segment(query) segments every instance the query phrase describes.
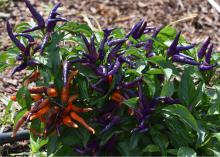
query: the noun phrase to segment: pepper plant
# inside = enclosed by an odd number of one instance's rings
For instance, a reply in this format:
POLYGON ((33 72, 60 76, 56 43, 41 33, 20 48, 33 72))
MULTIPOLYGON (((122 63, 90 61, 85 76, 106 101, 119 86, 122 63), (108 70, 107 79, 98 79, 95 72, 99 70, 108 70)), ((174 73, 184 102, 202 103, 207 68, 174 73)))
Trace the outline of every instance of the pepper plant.
POLYGON ((140 20, 127 32, 120 28, 103 28, 103 30, 93 30, 86 24, 68 20, 62 17, 58 10, 60 3, 54 6, 47 20, 43 18, 28 0, 24 0, 24 5, 26 5, 36 22, 34 26, 27 22, 12 27, 8 21, 6 22, 8 34, 14 45, 6 51, 1 53, 1 71, 8 67, 14 67, 11 73, 11 77, 25 69, 27 73, 23 78, 23 83, 17 94, 11 96, 11 101, 17 101, 21 107, 14 120, 13 138, 22 125, 26 125, 30 132, 31 146, 39 144, 33 153, 44 151, 49 155, 60 156, 65 155, 87 155, 92 156, 103 155, 144 156, 159 155, 168 156, 172 155, 185 156, 220 156, 220 108, 219 53, 213 51, 213 45, 210 38, 200 44, 196 43, 192 44, 185 39, 180 33, 170 26, 158 27, 148 26, 146 21, 140 20))

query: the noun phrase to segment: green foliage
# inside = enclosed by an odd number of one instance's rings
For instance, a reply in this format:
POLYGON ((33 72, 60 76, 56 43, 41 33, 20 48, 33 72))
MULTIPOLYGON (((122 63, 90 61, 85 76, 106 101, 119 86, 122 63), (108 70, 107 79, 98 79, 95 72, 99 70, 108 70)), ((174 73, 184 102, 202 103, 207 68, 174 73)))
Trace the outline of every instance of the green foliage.
MULTIPOLYGON (((75 62, 70 65, 71 69, 78 70, 78 74, 74 77, 70 91, 70 95, 78 94, 78 101, 73 102, 75 106, 93 108, 93 111, 86 113, 78 113, 89 125, 95 129, 96 133, 93 135, 80 124, 78 129, 62 125, 62 120, 53 127, 55 128, 51 133, 41 137, 32 134, 30 140, 31 154, 54 156, 93 155, 111 155, 134 156, 168 156, 172 155, 179 156, 211 156, 220 154, 220 83, 219 78, 215 74, 215 69, 207 71, 200 71, 197 66, 173 62, 166 53, 167 49, 175 37, 177 31, 171 27, 164 27, 154 39, 148 35, 142 35, 141 38, 136 40, 131 35, 128 39, 128 43, 124 43, 116 56, 123 52, 125 57, 130 56, 131 60, 135 63, 134 67, 124 63, 120 67, 117 72, 110 76, 106 76, 98 75, 97 69, 104 65, 104 67, 108 67, 114 60, 108 61, 108 54, 110 54, 112 47, 106 44, 104 48, 106 55, 103 60, 99 60, 94 63, 90 61, 91 65, 83 62, 75 62), (146 52, 143 47, 137 48, 132 45, 141 42, 147 42, 150 38, 154 41, 152 50, 157 55, 152 57, 147 57, 146 52), (140 97, 138 84, 131 87, 125 88, 121 87, 123 83, 135 80, 137 77, 141 77, 141 87, 142 92, 140 97), (120 91, 122 101, 113 100, 112 96, 115 91, 120 91), (170 103, 165 99, 161 100, 158 98, 171 98, 177 100, 175 103, 170 103), (102 82, 95 86, 105 92, 100 92, 93 87, 98 81, 102 82), (107 112, 113 103, 116 106, 113 111, 107 112), (146 129, 145 132, 131 131, 140 127, 142 131, 146 129), (115 140, 114 145, 109 144, 111 140, 115 140), (144 102, 142 107, 141 105, 142 97, 144 102), (141 125, 142 121, 146 128, 141 125), (107 148, 108 144, 112 148, 107 148), (132 43, 131 46, 127 44, 132 43)), ((34 83, 38 86, 45 86, 54 85, 60 94, 64 86, 63 69, 63 62, 83 58, 85 54, 89 54, 85 44, 82 39, 81 34, 84 34, 88 38, 95 34, 95 47, 97 51, 105 34, 101 31, 94 31, 86 24, 82 24, 75 22, 69 22, 55 29, 45 47, 44 55, 34 54, 31 56, 42 64, 33 67, 29 67, 28 70, 40 70, 41 78, 34 83)), ((21 87, 18 91, 16 96, 21 109, 15 117, 14 124, 34 105, 31 96, 27 87, 21 87)), ((9 66, 14 66, 16 61, 15 58, 20 52, 17 48, 12 47, 6 52, 0 53, 0 72, 9 66)), ((48 120, 49 115, 52 111, 45 116, 46 122, 38 120, 31 121, 30 127, 35 130, 42 133, 48 120)), ((114 39, 125 38, 126 32, 121 29, 114 29, 110 36, 114 39)), ((60 96, 50 98, 51 106, 57 105, 64 110, 68 103, 61 103, 60 96)), ((26 22, 15 26, 16 33, 21 32, 30 26, 26 22)), ((40 41, 44 35, 45 31, 37 31, 29 33, 40 41)), ((190 50, 184 50, 184 53, 194 58, 197 47, 190 50)), ((180 45, 187 45, 187 42, 182 35, 177 43, 180 45)), ((219 55, 214 54, 212 58, 212 62, 220 62, 219 55)), ((25 39, 19 37, 19 40, 25 43, 25 39)), ((61 115, 57 114, 55 120, 59 119, 61 115)), ((47 97, 45 93, 42 96, 47 97)), ((10 102, 8 106, 12 106, 10 102)), ((8 113, 9 109, 5 112, 8 113)))

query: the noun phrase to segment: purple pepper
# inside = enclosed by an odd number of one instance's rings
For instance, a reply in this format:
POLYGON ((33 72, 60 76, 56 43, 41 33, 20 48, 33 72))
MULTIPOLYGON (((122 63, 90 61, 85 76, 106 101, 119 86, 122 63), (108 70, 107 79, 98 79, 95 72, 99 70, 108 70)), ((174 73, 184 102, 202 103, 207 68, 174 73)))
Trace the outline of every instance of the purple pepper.
POLYGON ((157 55, 153 52, 151 52, 147 54, 147 56, 148 58, 156 56, 157 55))
POLYGON ((142 108, 140 109, 144 108, 144 100, 143 96, 142 83, 143 82, 139 81, 137 83, 138 87, 138 91, 139 103, 139 108, 142 108))
POLYGON ((132 26, 131 30, 127 33, 126 38, 127 38, 135 32, 137 32, 143 23, 144 21, 142 18, 142 20, 138 22, 134 25, 132 26))
POLYGON ((20 54, 16 56, 16 60, 18 61, 22 61, 24 58, 22 54, 20 54))
POLYGON ((167 51, 167 56, 171 56, 175 54, 176 52, 176 50, 178 43, 181 32, 181 30, 176 36, 175 38, 171 44, 167 51))
POLYGON ((205 54, 211 39, 210 38, 209 36, 206 41, 204 43, 200 49, 197 54, 199 59, 202 59, 203 58, 205 54))
POLYGON ((212 52, 213 48, 213 44, 211 44, 205 56, 205 60, 207 64, 210 64, 212 52))
POLYGON ((46 27, 46 31, 49 33, 53 31, 55 27, 57 22, 64 21, 62 22, 67 22, 68 20, 64 18, 56 18, 52 19, 48 19, 47 22, 46 27))
POLYGON ((32 59, 31 59, 27 61, 27 66, 35 66, 40 64, 40 62, 36 60, 32 59))
POLYGON ((183 53, 178 53, 178 55, 186 58, 190 60, 194 60, 194 58, 183 53))
POLYGON ((56 4, 53 8, 50 13, 49 18, 56 18, 56 15, 61 15, 55 11, 57 11, 57 10, 61 5, 60 1, 59 3, 56 4))
POLYGON ((199 63, 194 60, 189 59, 185 57, 178 55, 173 55, 172 57, 172 61, 175 62, 183 63, 193 65, 199 65, 199 63))
POLYGON ((118 58, 117 58, 113 67, 108 73, 107 75, 110 76, 108 75, 112 75, 116 73, 117 73, 120 67, 121 63, 120 63, 118 58))
MULTIPOLYGON (((122 41, 120 42, 111 49, 108 55, 107 60, 110 61, 115 57, 116 57, 116 53, 119 51, 126 40, 124 41, 122 41)), ((127 38, 126 37, 126 39, 127 39, 127 38)))
POLYGON ((99 55, 99 59, 102 60, 104 59, 105 55, 104 48, 105 44, 107 41, 107 40, 111 33, 113 29, 114 28, 107 29, 109 28, 107 28, 103 30, 104 34, 104 36, 99 47, 98 51, 99 55))
POLYGON ((90 60, 91 63, 96 63, 96 58, 90 54, 84 53, 83 54, 86 58, 90 60))
POLYGON ((201 71, 205 71, 213 69, 217 64, 212 65, 208 65, 202 64, 200 65, 199 66, 199 70, 201 71))
POLYGON ((139 81, 142 81, 142 77, 139 77, 134 80, 130 82, 126 82, 121 85, 120 87, 123 88, 132 88, 136 86, 139 81))
POLYGON ((27 67, 27 63, 23 63, 15 67, 12 71, 10 76, 12 77, 16 72, 19 72, 23 70, 27 67))
POLYGON ((96 73, 101 76, 106 76, 107 74, 107 70, 105 66, 103 65, 101 65, 97 68, 96 73))
POLYGON ((6 24, 7 28, 7 31, 9 36, 12 41, 13 43, 14 41, 14 43, 18 49, 20 49, 23 53, 25 51, 25 47, 16 37, 13 33, 12 30, 10 23, 7 21, 7 26, 6 24))
POLYGON ((151 54, 150 54, 152 50, 153 46, 153 44, 154 40, 152 40, 155 39, 158 34, 162 28, 161 26, 160 28, 156 29, 151 37, 154 38, 152 39, 150 39, 148 40, 144 47, 145 52, 146 50, 147 57, 151 57, 153 55, 151 54))
POLYGON ((102 129, 100 133, 103 133, 111 129, 111 128, 119 123, 120 123, 120 117, 119 116, 115 116, 113 117, 112 117, 110 122, 106 125, 104 129, 103 130, 102 129))
POLYGON ((50 38, 50 33, 47 33, 43 40, 43 41, 40 47, 40 55, 44 55, 43 54, 44 49, 50 38))
POLYGON ((18 37, 16 36, 21 36, 27 38, 29 42, 34 42, 34 39, 31 35, 27 34, 17 34, 14 36, 18 37))
POLYGON ((90 51, 90 46, 89 42, 85 36, 83 35, 85 34, 81 34, 81 36, 84 42, 88 52, 90 51))
POLYGON ((139 31, 135 31, 132 35, 132 37, 136 40, 140 38, 144 32, 147 24, 148 23, 144 22, 143 23, 138 30, 139 31))
POLYGON ((70 63, 68 61, 64 61, 63 64, 63 82, 65 87, 67 84, 67 82, 69 70, 70 63))
POLYGON ((90 54, 95 58, 96 61, 98 59, 98 55, 96 51, 95 44, 95 36, 93 33, 92 36, 90 40, 90 46, 89 50, 90 54))
POLYGON ((22 32, 25 33, 33 31, 40 29, 43 29, 45 27, 45 23, 43 18, 36 10, 31 4, 29 1, 30 0, 25 0, 23 1, 27 4, 26 5, 34 18, 35 19, 36 19, 38 26, 34 27, 35 28, 28 29, 22 32))
POLYGON ((132 67, 134 67, 134 62, 132 62, 128 57, 122 56, 117 57, 119 58, 119 61, 123 63, 123 62, 127 63, 132 67))
POLYGON ((176 47, 176 51, 182 51, 191 49, 195 47, 195 44, 191 44, 193 45, 183 46, 178 46, 176 47))
POLYGON ((108 44, 107 42, 108 46, 111 46, 109 47, 116 45, 120 43, 124 43, 127 39, 128 38, 125 38, 121 39, 116 39, 109 41, 108 40, 108 44))

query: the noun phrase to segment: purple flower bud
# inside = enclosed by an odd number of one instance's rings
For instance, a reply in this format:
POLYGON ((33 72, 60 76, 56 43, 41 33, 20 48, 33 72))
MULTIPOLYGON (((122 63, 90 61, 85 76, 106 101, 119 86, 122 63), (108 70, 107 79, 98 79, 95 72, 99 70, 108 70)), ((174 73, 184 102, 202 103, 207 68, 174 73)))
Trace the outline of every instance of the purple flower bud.
POLYGON ((7 31, 9 36, 12 41, 13 43, 14 41, 14 43, 18 49, 20 49, 23 53, 25 50, 25 46, 16 38, 17 37, 13 35, 15 34, 13 34, 11 26, 7 20, 7 31))
POLYGON ((178 55, 173 55, 172 57, 172 61, 175 62, 183 63, 193 65, 199 65, 199 63, 194 60, 189 59, 185 57, 178 55))
POLYGON ((176 36, 175 38, 171 44, 167 51, 167 56, 171 56, 175 54, 176 52, 176 50, 178 43, 181 32, 181 30, 176 36))
POLYGON ((198 54, 198 58, 202 59, 203 58, 205 54, 211 39, 210 38, 209 36, 208 39, 205 41, 200 50, 199 49, 197 56, 198 54))
POLYGON ((38 26, 35 27, 24 31, 22 32, 25 33, 29 32, 39 29, 43 29, 45 27, 45 23, 43 18, 36 10, 31 4, 28 0, 24 0, 26 4, 26 5, 34 18, 36 19, 38 26))
POLYGON ((208 65, 202 64, 200 65, 199 66, 199 70, 201 71, 205 71, 213 69, 217 64, 212 65, 208 65))
POLYGON ((211 57, 213 48, 213 44, 211 44, 205 56, 205 59, 206 63, 210 64, 211 57))

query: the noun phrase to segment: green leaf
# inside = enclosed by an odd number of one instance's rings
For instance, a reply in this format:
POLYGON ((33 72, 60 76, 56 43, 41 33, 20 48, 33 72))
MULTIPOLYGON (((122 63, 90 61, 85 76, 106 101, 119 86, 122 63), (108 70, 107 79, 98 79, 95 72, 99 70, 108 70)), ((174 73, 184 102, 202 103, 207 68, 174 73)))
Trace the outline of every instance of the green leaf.
POLYGON ((168 80, 169 80, 172 75, 173 72, 172 69, 168 68, 164 68, 166 69, 163 69, 165 75, 165 79, 168 80))
POLYGON ((57 136, 50 136, 48 137, 47 152, 48 157, 50 154, 51 154, 55 153, 59 147, 59 137, 57 136))
POLYGON ((137 105, 137 103, 139 98, 138 97, 134 97, 123 101, 123 103, 129 107, 130 108, 135 109, 137 105))
POLYGON ((21 108, 27 108, 29 109, 32 102, 32 99, 28 89, 25 87, 21 87, 23 88, 20 88, 16 95, 16 99, 18 103, 23 107, 21 108))
POLYGON ((195 85, 194 85, 192 77, 190 75, 191 71, 190 73, 190 68, 189 68, 185 70, 182 76, 181 81, 179 87, 178 95, 180 100, 187 106, 190 105, 194 97, 195 91, 195 85))
POLYGON ((15 127, 16 125, 19 120, 27 111, 27 110, 28 109, 24 108, 18 112, 15 117, 14 124, 15 127))
POLYGON ((150 130, 150 132, 152 139, 154 143, 154 144, 158 145, 162 155, 165 156, 167 155, 166 148, 167 148, 169 143, 168 139, 166 135, 161 133, 160 132, 157 128, 152 126, 150 130))
POLYGON ((143 152, 148 152, 152 153, 156 152, 160 152, 160 150, 158 146, 153 144, 150 144, 146 146, 142 151, 143 152))
POLYGON ((187 108, 181 105, 177 104, 169 106, 168 106, 162 109, 163 110, 167 112, 168 112, 168 114, 175 116, 176 116, 182 121, 192 128, 193 130, 198 131, 199 129, 198 130, 198 125, 195 119, 191 113, 189 112, 187 108))
POLYGON ((220 87, 218 86, 216 86, 216 92, 215 92, 217 97, 218 98, 214 99, 216 97, 212 97, 213 100, 214 98, 213 103, 210 104, 210 109, 209 107, 208 113, 209 115, 220 114, 220 87))
POLYGON ((86 100, 89 99, 89 95, 88 90, 89 87, 88 82, 84 76, 80 75, 78 75, 76 79, 76 82, 77 80, 79 90, 80 96, 82 99, 82 100, 86 100))
POLYGON ((52 155, 55 156, 74 156, 72 155, 77 156, 77 154, 73 154, 73 148, 68 146, 63 146, 59 149, 58 150, 57 152, 52 155))
POLYGON ((180 147, 178 151, 178 152, 177 156, 180 157, 196 157, 197 156, 195 151, 191 148, 187 147, 180 147))
POLYGON ((72 21, 67 23, 63 26, 59 28, 62 30, 64 30, 73 34, 74 34, 78 33, 76 34, 82 33, 86 35, 87 36, 91 36, 92 32, 91 28, 86 24, 82 24, 74 22, 73 23, 72 21))
POLYGON ((166 82, 165 82, 162 88, 161 94, 159 95, 164 96, 166 96, 171 97, 173 94, 175 89, 174 88, 173 82, 169 81, 168 81, 166 82))

